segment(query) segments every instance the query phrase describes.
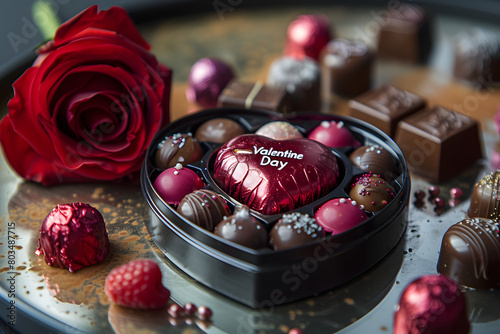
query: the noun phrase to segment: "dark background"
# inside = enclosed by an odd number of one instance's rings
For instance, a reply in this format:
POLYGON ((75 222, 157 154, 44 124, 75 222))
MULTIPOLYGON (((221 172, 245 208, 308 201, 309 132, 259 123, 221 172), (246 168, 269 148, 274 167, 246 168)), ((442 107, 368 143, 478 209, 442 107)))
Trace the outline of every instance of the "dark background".
MULTIPOLYGON (((290 5, 291 3, 312 5, 310 3, 324 4, 343 3, 351 6, 367 4, 373 6, 378 5, 382 6, 387 5, 388 0, 353 0, 293 1, 276 0, 272 1, 256 0, 106 0, 102 1, 80 0, 48 0, 61 21, 64 22, 90 5, 99 4, 102 9, 106 9, 113 5, 124 6, 137 24, 147 21, 161 18, 166 19, 170 16, 182 15, 201 11, 210 12, 216 12, 215 3, 233 5, 240 7, 263 6, 286 4, 290 5)), ((43 38, 34 24, 31 13, 31 7, 35 0, 24 0, 20 1, 9 1, 3 4, 0 14, 0 100, 6 99, 11 92, 10 85, 35 58, 34 49, 42 42, 43 38), (17 38, 17 43, 12 42, 17 38)), ((488 21, 497 22, 500 17, 500 0, 416 0, 407 2, 418 4, 431 8, 433 11, 477 18, 488 21)))

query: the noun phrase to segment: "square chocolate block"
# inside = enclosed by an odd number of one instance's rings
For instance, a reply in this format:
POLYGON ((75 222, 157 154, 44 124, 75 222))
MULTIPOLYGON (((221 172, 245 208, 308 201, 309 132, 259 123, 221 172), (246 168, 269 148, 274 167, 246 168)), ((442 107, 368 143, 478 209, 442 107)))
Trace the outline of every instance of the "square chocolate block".
POLYGON ((297 59, 285 56, 274 60, 269 69, 267 80, 268 87, 284 87, 290 96, 291 108, 292 111, 310 111, 319 112, 321 108, 321 94, 320 90, 321 82, 321 71, 317 62, 311 58, 297 59))
POLYGON ((322 74, 322 96, 326 98, 333 94, 345 97, 354 97, 370 89, 372 78, 372 69, 375 58, 373 53, 366 44, 360 41, 351 41, 343 39, 332 39, 323 50, 320 59, 322 74))
POLYGON ((405 155, 410 172, 417 174, 432 182, 440 183, 452 178, 473 165, 477 159, 482 158, 482 149, 479 126, 478 122, 460 113, 437 106, 430 109, 425 109, 406 118, 399 123, 395 140, 405 155))
POLYGON ((286 113, 290 111, 290 97, 285 88, 283 87, 269 87, 260 82, 253 83, 249 82, 244 82, 233 79, 227 85, 221 93, 218 99, 217 105, 220 107, 232 107, 250 109, 268 110, 277 112, 286 113))
POLYGON ((359 96, 348 102, 350 110, 350 115, 354 117, 365 121, 377 127, 392 137, 394 137, 399 121, 416 112, 425 108, 426 102, 423 98, 406 90, 402 90, 390 85, 385 85, 369 91, 359 96))
POLYGON ((433 42, 431 19, 428 13, 419 6, 400 3, 398 2, 396 6, 391 6, 383 16, 378 34, 377 47, 378 51, 377 54, 379 58, 394 60, 410 63, 425 63, 429 57, 433 42))
POLYGON ((480 88, 485 88, 494 83, 500 82, 500 38, 493 32, 481 29, 473 29, 475 30, 460 33, 455 37, 454 50, 455 54, 454 65, 454 77, 457 79, 480 88))

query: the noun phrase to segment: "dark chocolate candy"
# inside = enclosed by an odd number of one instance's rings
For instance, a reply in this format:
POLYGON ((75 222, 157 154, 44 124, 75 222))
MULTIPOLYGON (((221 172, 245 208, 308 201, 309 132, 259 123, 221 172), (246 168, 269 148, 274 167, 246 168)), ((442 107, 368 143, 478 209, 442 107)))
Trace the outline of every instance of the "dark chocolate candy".
POLYGON ((480 29, 474 29, 474 30, 460 33, 456 36, 454 48, 455 55, 454 64, 454 77, 465 82, 481 88, 490 87, 493 83, 500 82, 500 39, 496 33, 480 29))
POLYGON ((399 89, 391 85, 385 85, 369 91, 359 96, 348 102, 350 112, 350 116, 363 120, 377 127, 392 137, 395 135, 398 123, 403 119, 416 112, 426 107, 426 101, 419 96, 408 91, 399 89))
POLYGON ((397 172, 396 160, 392 154, 387 149, 382 146, 374 144, 375 145, 366 145, 358 148, 350 154, 349 158, 353 165, 354 166, 367 172, 370 172, 374 174, 379 174, 387 180, 393 180, 397 172))
POLYGON ((177 209, 177 212, 195 224, 207 230, 212 232, 217 224, 227 216, 230 215, 230 211, 225 200, 212 190, 201 189, 203 190, 197 190, 185 196, 181 201, 177 209))
POLYGON ((283 57, 274 61, 270 67, 267 79, 267 84, 271 87, 284 87, 290 96, 290 107, 292 111, 320 111, 321 105, 321 94, 320 90, 321 82, 321 71, 317 62, 309 58, 299 60, 291 57, 283 57))
POLYGON ((390 7, 382 16, 382 23, 378 32, 377 47, 377 56, 384 59, 396 60, 409 63, 425 63, 429 58, 433 43, 432 28, 432 20, 428 12, 419 6, 406 4, 397 2, 397 6, 390 7))
POLYGON ((219 97, 217 103, 219 107, 232 107, 250 109, 268 110, 277 112, 286 113, 290 111, 290 97, 285 88, 283 87, 270 87, 260 82, 253 83, 240 81, 233 78, 227 85, 219 97))
POLYGON ((449 277, 461 285, 468 287, 479 289, 485 289, 500 288, 500 244, 499 225, 493 221, 485 218, 467 218, 451 226, 446 232, 443 238, 437 268, 438 272, 449 277))
POLYGON ((399 123, 395 140, 404 154, 410 171, 432 182, 443 182, 457 175, 473 165, 477 159, 482 158, 482 152, 478 122, 460 113, 438 106, 429 109, 425 109, 406 118, 399 123))
POLYGON ((317 223, 315 219, 307 214, 297 212, 293 212, 288 214, 284 214, 273 227, 271 230, 269 239, 271 247, 275 250, 288 249, 309 243, 325 235, 323 228, 317 223))
POLYGON ((214 230, 215 234, 225 239, 250 248, 255 249, 266 247, 268 243, 268 233, 264 226, 254 217, 250 213, 249 207, 245 205, 235 211, 234 215, 229 216, 218 223, 214 230))
POLYGON ((394 318, 393 334, 414 334, 418 333, 425 334, 445 333, 464 334, 469 334, 470 326, 468 319, 467 306, 465 295, 460 291, 460 287, 447 277, 440 275, 424 275, 411 282, 405 289, 400 298, 394 318))
POLYGON ((377 175, 369 173, 357 178, 350 191, 349 195, 351 199, 363 207, 364 210, 371 212, 376 212, 381 210, 386 207, 389 202, 395 197, 395 190, 389 183, 377 175))
POLYGON ((199 142, 206 141, 211 142, 218 143, 222 144, 233 138, 237 136, 245 133, 245 131, 241 125, 235 121, 227 118, 215 118, 205 122, 196 130, 195 137, 199 142))
POLYGON ((480 217, 496 220, 500 220, 500 171, 498 170, 489 174, 476 183, 471 197, 470 206, 466 216, 473 218, 480 217))
POLYGON ((329 42, 322 52, 320 60, 322 72, 322 96, 328 98, 332 93, 338 95, 346 97, 354 97, 370 89, 372 78, 372 69, 375 57, 373 53, 366 44, 360 41, 351 41, 343 39, 334 39, 329 42))
POLYGON ((178 163, 184 165, 200 160, 203 154, 203 150, 197 141, 193 138, 191 134, 182 134, 178 133, 166 138, 158 144, 158 149, 155 156, 156 167, 162 170, 173 167, 178 163))
POLYGON ((242 135, 228 142, 219 149, 214 164, 214 179, 223 190, 238 201, 261 213, 270 215, 292 210, 308 204, 330 192, 337 184, 339 176, 339 168, 336 157, 330 149, 320 143, 304 138, 277 141, 259 135, 242 135))
POLYGON ((48 265, 60 268, 68 268, 71 273, 80 269, 103 261, 108 256, 110 243, 103 218, 99 211, 88 204, 80 203, 72 203, 70 204, 59 204, 47 215, 42 224, 38 242, 37 255, 44 255, 45 260, 48 265))

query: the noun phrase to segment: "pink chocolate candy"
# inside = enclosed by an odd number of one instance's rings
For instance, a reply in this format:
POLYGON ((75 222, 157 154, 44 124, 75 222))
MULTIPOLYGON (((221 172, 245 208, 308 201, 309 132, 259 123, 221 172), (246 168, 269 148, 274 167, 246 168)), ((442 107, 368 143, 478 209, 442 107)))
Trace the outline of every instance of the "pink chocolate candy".
POLYGON ((88 204, 80 203, 74 203, 70 204, 61 204, 54 208, 43 221, 38 242, 39 246, 35 253, 38 255, 44 254, 47 264, 55 267, 64 268, 68 268, 70 272, 101 262, 105 259, 109 251, 109 241, 103 218, 99 211, 88 204))
POLYGON ((408 285, 402 295, 394 319, 394 334, 423 333, 445 333, 464 334, 469 333, 470 325, 468 321, 466 309, 466 301, 465 297, 454 282, 446 277, 441 275, 426 275, 417 279, 408 285))
POLYGON ((228 83, 234 76, 233 72, 230 66, 220 60, 209 58, 202 58, 193 65, 190 71, 188 80, 189 86, 186 91, 187 100, 192 103, 197 103, 202 106, 208 108, 212 108, 216 106, 219 95, 228 83))
POLYGON ((290 23, 287 30, 287 42, 285 48, 285 55, 298 59, 303 59, 307 57, 318 60, 321 51, 331 39, 330 28, 330 24, 328 18, 322 15, 300 15, 297 19, 290 23))
POLYGON ((365 221, 368 217, 361 207, 354 201, 349 198, 335 198, 322 205, 316 212, 314 216, 318 224, 322 226, 325 231, 330 233, 333 235, 341 233, 350 229, 365 221))
POLYGON ((358 147, 362 144, 354 137, 350 130, 345 127, 343 122, 327 121, 323 121, 320 125, 313 129, 308 136, 308 138, 319 142, 325 145, 333 148, 342 147, 358 147))
POLYGON ((178 205, 184 197, 186 195, 196 190, 203 188, 205 185, 201 178, 192 170, 183 166, 179 163, 174 167, 172 167, 165 170, 158 176, 154 182, 153 186, 159 195, 167 204, 178 205))

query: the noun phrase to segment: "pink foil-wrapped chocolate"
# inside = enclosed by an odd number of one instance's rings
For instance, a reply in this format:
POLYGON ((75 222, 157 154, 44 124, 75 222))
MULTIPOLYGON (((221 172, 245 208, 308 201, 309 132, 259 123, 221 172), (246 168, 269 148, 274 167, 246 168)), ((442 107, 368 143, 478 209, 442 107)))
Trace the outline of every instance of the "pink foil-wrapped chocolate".
POLYGON ((218 98, 220 94, 230 80, 234 78, 234 74, 232 68, 221 60, 210 58, 201 58, 192 66, 189 74, 188 83, 189 85, 186 91, 186 98, 191 103, 196 103, 204 107, 209 108, 216 107, 218 98))
POLYGON ((70 272, 98 263, 104 260, 108 254, 109 250, 109 241, 103 218, 99 211, 88 204, 80 203, 74 203, 70 204, 60 204, 52 210, 44 220, 41 229, 38 242, 39 247, 36 251, 37 255, 44 255, 47 264, 55 267, 64 268, 68 268, 70 272))
POLYGON ((297 19, 290 23, 287 30, 287 40, 285 48, 285 55, 298 59, 303 59, 307 57, 318 60, 321 51, 327 44, 331 40, 330 23, 327 17, 323 15, 300 15, 297 19))
POLYGON ((274 140, 260 135, 243 135, 235 138, 223 145, 218 152, 214 164, 214 177, 219 186, 232 197, 260 213, 270 215, 292 210, 308 204, 330 192, 337 184, 339 173, 339 168, 336 157, 329 148, 317 142, 304 138, 284 140, 274 140))
POLYGON ((464 334, 469 333, 470 325, 468 321, 466 307, 466 298, 453 281, 446 277, 441 275, 425 275, 415 280, 407 286, 400 299, 399 305, 394 317, 394 334, 423 333, 445 333, 464 334))

